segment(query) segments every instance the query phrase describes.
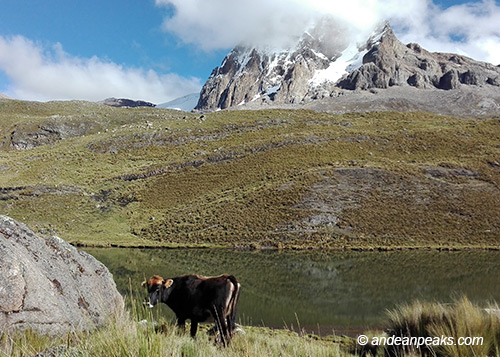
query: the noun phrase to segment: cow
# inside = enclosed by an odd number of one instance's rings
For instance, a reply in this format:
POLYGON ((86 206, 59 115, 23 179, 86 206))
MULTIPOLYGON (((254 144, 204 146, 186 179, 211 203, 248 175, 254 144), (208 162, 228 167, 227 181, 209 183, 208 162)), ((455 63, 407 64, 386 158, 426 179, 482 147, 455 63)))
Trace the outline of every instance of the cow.
POLYGON ((167 304, 175 313, 178 326, 183 329, 188 318, 191 322, 190 334, 194 339, 198 327, 198 323, 207 321, 211 316, 215 322, 215 327, 219 334, 219 340, 225 347, 229 342, 235 327, 236 309, 240 292, 240 285, 234 276, 226 274, 214 277, 207 277, 192 274, 166 279, 156 275, 143 282, 143 286, 147 286, 149 298, 146 303, 152 309, 159 301, 167 304))

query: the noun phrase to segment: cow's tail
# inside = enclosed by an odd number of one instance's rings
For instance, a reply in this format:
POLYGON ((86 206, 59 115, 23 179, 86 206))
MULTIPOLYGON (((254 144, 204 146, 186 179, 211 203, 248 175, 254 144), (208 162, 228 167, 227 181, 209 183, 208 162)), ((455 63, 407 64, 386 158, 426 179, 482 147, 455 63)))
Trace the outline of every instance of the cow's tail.
POLYGON ((232 335, 233 332, 236 327, 236 315, 237 305, 239 298, 241 287, 234 276, 230 275, 227 279, 233 284, 234 288, 232 292, 228 306, 230 310, 228 316, 228 325, 229 335, 232 335))

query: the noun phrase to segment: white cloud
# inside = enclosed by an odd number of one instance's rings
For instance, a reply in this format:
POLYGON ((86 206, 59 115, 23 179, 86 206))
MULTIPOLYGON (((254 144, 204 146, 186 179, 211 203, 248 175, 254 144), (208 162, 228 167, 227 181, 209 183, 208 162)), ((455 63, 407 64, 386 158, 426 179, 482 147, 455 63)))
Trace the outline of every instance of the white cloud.
MULTIPOLYGON (((442 41, 444 45, 452 51, 456 49, 474 58, 491 62, 500 65, 500 8, 494 0, 482 0, 484 1, 473 3, 469 3, 453 6, 443 11, 436 14, 433 19, 434 30, 429 37, 442 41)), ((433 50, 438 50, 439 43, 435 43, 433 50)))
POLYGON ((242 43, 258 46, 286 47, 295 41, 300 34, 325 15, 333 16, 351 39, 358 40, 369 34, 376 25, 383 21, 389 20, 398 37, 404 42, 417 42, 432 51, 460 52, 476 59, 500 64, 500 6, 493 0, 474 1, 444 9, 439 7, 430 0, 237 0, 156 0, 156 5, 170 7, 173 11, 172 16, 165 18, 164 29, 178 36, 182 41, 199 47, 207 51, 230 48, 242 43))
POLYGON ((11 85, 6 94, 15 98, 35 100, 71 99, 100 100, 113 96, 147 100, 156 103, 164 102, 182 95, 200 90, 202 84, 199 78, 186 78, 173 74, 161 75, 151 70, 145 70, 138 68, 128 68, 109 61, 103 60, 97 57, 83 58, 72 57, 64 51, 61 44, 55 44, 52 48, 48 49, 21 36, 7 38, 0 36, 0 68, 11 81, 11 85))
POLYGON ((310 20, 309 16, 304 16, 302 11, 309 11, 307 6, 302 1, 294 0, 250 0, 212 0, 208 1, 200 0, 156 0, 156 4, 160 6, 173 6, 175 10, 175 15, 164 22, 164 29, 175 34, 187 43, 195 44, 205 50, 230 48, 242 42, 258 42, 262 43, 268 41, 286 43, 289 39, 301 34, 310 20))

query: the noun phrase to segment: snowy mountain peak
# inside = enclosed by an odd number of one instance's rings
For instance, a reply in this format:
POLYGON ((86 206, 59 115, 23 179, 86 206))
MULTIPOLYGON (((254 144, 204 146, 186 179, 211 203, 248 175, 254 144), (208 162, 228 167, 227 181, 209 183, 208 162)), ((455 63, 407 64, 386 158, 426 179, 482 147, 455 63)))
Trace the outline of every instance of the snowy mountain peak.
POLYGON ((366 90, 372 88, 387 88, 391 86, 413 86, 419 88, 451 89, 463 83, 469 85, 474 83, 500 86, 500 68, 475 61, 459 55, 431 54, 415 44, 404 45, 397 39, 388 23, 383 23, 361 42, 347 41, 342 29, 331 19, 325 18, 300 37, 292 47, 285 49, 236 47, 226 56, 221 65, 214 70, 202 89, 196 110, 216 110, 246 104, 302 104, 317 99, 338 96, 342 90, 366 90))
POLYGON ((235 47, 224 59, 220 67, 215 68, 202 90, 198 104, 196 109, 221 109, 257 101, 281 103, 298 103, 309 97, 327 96, 330 88, 344 76, 361 66, 363 57, 368 51, 369 46, 377 42, 387 32, 392 32, 388 24, 375 31, 366 42, 360 44, 347 42, 341 28, 330 18, 325 18, 303 34, 294 45, 287 49, 267 48, 254 48, 242 46, 235 47))

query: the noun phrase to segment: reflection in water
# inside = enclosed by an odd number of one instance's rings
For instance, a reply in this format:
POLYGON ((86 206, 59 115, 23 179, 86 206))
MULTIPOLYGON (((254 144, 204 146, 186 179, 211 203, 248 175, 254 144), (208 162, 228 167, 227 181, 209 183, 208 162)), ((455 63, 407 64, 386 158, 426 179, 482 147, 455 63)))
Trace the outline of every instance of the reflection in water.
POLYGON ((486 251, 441 252, 435 251, 371 252, 311 252, 271 251, 243 251, 204 249, 184 249, 174 250, 160 249, 88 248, 87 251, 105 264, 113 274, 119 290, 124 294, 129 293, 129 280, 141 296, 146 294, 140 288, 140 282, 154 274, 169 277, 190 273, 205 275, 234 274, 242 286, 239 308, 239 316, 243 323, 276 327, 300 325, 317 332, 321 327, 322 333, 345 332, 352 329, 380 324, 386 311, 401 303, 408 303, 416 299, 445 302, 464 295, 476 302, 484 304, 493 300, 500 301, 500 252, 486 251))

